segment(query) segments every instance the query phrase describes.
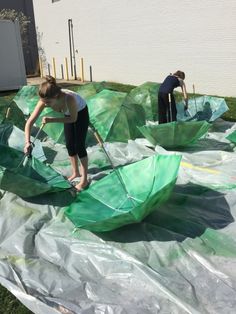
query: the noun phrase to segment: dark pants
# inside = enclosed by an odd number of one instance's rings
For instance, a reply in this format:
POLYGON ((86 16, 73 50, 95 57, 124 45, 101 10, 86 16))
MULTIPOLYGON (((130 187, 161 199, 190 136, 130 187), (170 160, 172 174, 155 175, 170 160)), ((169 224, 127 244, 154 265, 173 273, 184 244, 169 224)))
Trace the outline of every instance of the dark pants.
POLYGON ((78 112, 78 114, 76 122, 72 123, 65 123, 64 126, 65 139, 66 143, 66 147, 68 151, 69 156, 73 156, 78 155, 80 159, 81 158, 86 157, 87 153, 85 145, 86 137, 89 124, 89 117, 87 105, 85 108, 78 112))
POLYGON ((176 121, 177 112, 176 107, 175 99, 173 94, 171 94, 171 104, 169 104, 168 94, 159 92, 158 95, 158 110, 159 120, 159 124, 164 123, 173 122, 171 121, 176 121), (170 109, 171 106, 171 111, 170 109))

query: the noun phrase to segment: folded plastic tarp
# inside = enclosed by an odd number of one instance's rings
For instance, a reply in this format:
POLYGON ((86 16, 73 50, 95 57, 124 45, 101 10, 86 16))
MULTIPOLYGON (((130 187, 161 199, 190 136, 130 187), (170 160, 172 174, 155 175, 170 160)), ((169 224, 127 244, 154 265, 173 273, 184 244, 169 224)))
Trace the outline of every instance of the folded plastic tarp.
POLYGON ((183 147, 196 141, 205 134, 206 134, 209 128, 210 128, 210 124, 205 121, 193 121, 189 122, 174 122, 162 124, 150 124, 139 127, 139 129, 143 135, 147 138, 149 142, 155 146, 158 145, 168 148, 183 147))
POLYGON ((0 145, 0 188, 4 190, 9 191, 19 196, 24 197, 30 197, 46 193, 53 192, 61 191, 69 188, 72 186, 64 178, 49 166, 44 165, 43 163, 33 157, 28 160, 25 165, 21 163, 24 158, 24 154, 19 151, 4 145, 0 145))
POLYGON ((156 121, 158 118, 158 111, 157 113, 158 105, 158 92, 160 85, 159 83, 151 82, 145 82, 145 83, 131 90, 129 94, 127 96, 126 102, 130 104, 138 104, 142 106, 144 108, 145 112, 145 116, 146 120, 156 121))
POLYGON ((89 98, 87 102, 89 111, 90 119, 91 122, 98 132, 104 141, 115 142, 126 142, 130 139, 134 139, 141 136, 141 135, 137 127, 143 125, 145 122, 145 114, 143 108, 139 105, 135 105, 125 104, 124 102, 127 94, 122 92, 116 92, 108 90, 104 90, 94 96, 89 98))
POLYGON ((185 103, 183 102, 177 103, 176 108, 177 106, 177 120, 180 121, 187 121, 196 120, 200 121, 205 120, 211 122, 215 121, 218 118, 224 114, 229 109, 224 99, 225 98, 222 98, 210 96, 204 95, 206 96, 197 97, 190 99, 188 103, 188 111, 185 112, 184 109, 185 103))
POLYGON ((181 159, 181 155, 155 155, 141 161, 119 168, 104 178, 94 184, 87 190, 80 193, 75 201, 70 206, 65 208, 65 215, 79 228, 84 228, 93 231, 98 231, 102 232, 112 230, 124 225, 139 222, 158 207, 161 203, 167 200, 171 192, 176 180, 181 159))

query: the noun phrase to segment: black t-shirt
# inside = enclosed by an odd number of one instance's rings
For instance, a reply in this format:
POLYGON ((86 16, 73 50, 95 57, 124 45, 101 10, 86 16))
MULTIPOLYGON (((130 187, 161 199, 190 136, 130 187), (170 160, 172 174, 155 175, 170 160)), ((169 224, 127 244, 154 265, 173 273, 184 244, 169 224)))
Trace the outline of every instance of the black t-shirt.
POLYGON ((165 79, 161 85, 159 89, 159 92, 164 93, 172 93, 174 89, 175 88, 181 86, 180 81, 176 76, 172 75, 168 75, 165 79))

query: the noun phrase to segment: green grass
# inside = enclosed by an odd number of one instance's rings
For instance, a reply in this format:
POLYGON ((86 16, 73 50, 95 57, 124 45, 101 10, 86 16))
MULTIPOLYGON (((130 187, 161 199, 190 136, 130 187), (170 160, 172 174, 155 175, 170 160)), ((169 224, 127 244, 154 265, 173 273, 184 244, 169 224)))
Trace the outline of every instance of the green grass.
POLYGON ((32 314, 32 312, 26 308, 23 304, 19 302, 19 300, 12 295, 9 291, 2 286, 0 284, 0 314, 32 314))
MULTIPOLYGON (((33 313, 25 307, 6 289, 0 285, 0 314, 28 314, 33 313)), ((229 121, 236 121, 236 97, 224 97, 229 108, 229 111, 224 114, 222 118, 229 121)), ((137 86, 132 85, 124 84, 113 82, 104 82, 104 87, 111 90, 123 92, 127 93, 137 86)), ((5 101, 6 100, 10 102, 17 92, 1 92, 0 97, 4 97, 5 101)), ((176 102, 181 101, 182 97, 181 93, 176 92, 176 102)), ((73 86, 73 84, 68 83, 64 86, 61 84, 59 84, 66 88, 68 85, 73 86)), ((190 93, 188 98, 191 99, 194 95, 190 93)), ((195 96, 201 96, 200 94, 196 94, 195 96)))

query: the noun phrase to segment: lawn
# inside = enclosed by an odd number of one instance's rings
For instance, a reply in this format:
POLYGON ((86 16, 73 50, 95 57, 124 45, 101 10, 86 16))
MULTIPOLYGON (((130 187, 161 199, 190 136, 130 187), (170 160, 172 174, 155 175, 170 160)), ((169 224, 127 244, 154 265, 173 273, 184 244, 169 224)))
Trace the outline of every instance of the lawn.
MULTIPOLYGON (((9 314, 26 314, 33 313, 25 307, 6 289, 0 285, 0 313, 9 314)), ((229 111, 224 114, 222 118, 229 121, 236 121, 236 97, 224 97, 229 108, 229 111)), ((136 86, 124 84, 119 83, 105 82, 105 88, 113 90, 123 92, 128 92, 136 86)), ((16 92, 0 92, 0 97, 4 97, 5 99, 9 101, 15 96, 16 92)), ((176 92, 176 97, 177 103, 181 98, 181 93, 176 92)), ((192 98, 194 95, 190 93, 188 98, 192 98)), ((202 95, 198 94, 196 97, 202 95)), ((69 85, 65 84, 65 87, 69 85)))

